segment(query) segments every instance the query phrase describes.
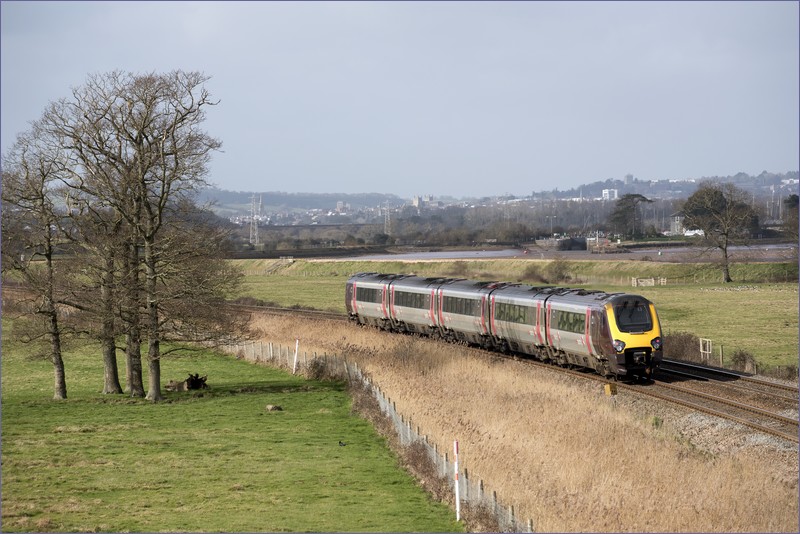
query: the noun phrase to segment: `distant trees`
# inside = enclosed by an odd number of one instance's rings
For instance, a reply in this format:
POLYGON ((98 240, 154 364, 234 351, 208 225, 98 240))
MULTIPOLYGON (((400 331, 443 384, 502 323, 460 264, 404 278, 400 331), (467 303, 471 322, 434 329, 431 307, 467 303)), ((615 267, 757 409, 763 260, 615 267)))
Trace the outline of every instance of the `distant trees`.
POLYGON ((623 235, 635 238, 644 234, 644 226, 641 217, 638 217, 638 208, 641 203, 652 203, 653 201, 640 194, 625 194, 616 201, 614 209, 609 218, 610 225, 623 235))
POLYGON ((800 222, 798 218, 798 211, 800 207, 800 197, 796 194, 790 194, 784 201, 784 206, 783 229, 786 234, 796 242, 798 239, 798 226, 800 222))
POLYGON ((36 292, 58 318, 58 307, 67 306, 93 318, 100 327, 85 332, 101 340, 105 367, 104 393, 121 392, 116 365, 116 337, 125 335, 126 382, 132 396, 145 396, 141 360, 142 345, 146 342, 149 377, 147 399, 162 399, 160 381, 161 342, 167 340, 203 341, 239 331, 241 326, 223 313, 223 299, 238 283, 239 275, 220 260, 225 236, 192 201, 197 189, 204 185, 210 154, 222 145, 201 129, 207 107, 215 105, 203 84, 209 79, 201 73, 176 71, 169 73, 136 75, 117 71, 89 77, 85 85, 73 90, 72 97, 52 103, 31 131, 24 134, 3 162, 3 267, 22 272, 29 286, 34 274, 51 271, 51 289, 36 287, 36 292), (67 273, 57 269, 69 256, 81 266, 67 273), (14 232, 23 219, 39 230, 35 233, 14 232), (7 265, 6 234, 18 237, 7 265), (44 266, 20 262, 16 258, 44 257, 44 266), (71 252, 54 262, 58 247, 71 252))
POLYGON ((749 203, 747 193, 730 183, 710 183, 701 185, 683 204, 684 226, 688 229, 698 229, 703 231, 705 239, 709 246, 718 249, 721 253, 720 265, 724 282, 731 282, 729 248, 732 244, 744 242, 758 229, 758 216, 749 203))

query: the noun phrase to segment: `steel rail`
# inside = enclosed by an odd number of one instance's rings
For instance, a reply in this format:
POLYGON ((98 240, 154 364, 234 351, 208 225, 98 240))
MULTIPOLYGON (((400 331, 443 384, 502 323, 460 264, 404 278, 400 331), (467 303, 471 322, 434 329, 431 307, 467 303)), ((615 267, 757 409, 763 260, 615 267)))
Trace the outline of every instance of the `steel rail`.
POLYGON ((797 403, 800 401, 797 396, 788 396, 784 394, 784 389, 780 387, 778 392, 765 391, 756 387, 752 387, 747 383, 741 384, 736 381, 731 382, 713 379, 702 376, 696 374, 679 371, 672 369, 667 369, 661 368, 658 375, 668 374, 692 379, 699 382, 713 383, 718 386, 726 388, 736 389, 744 392, 766 396, 781 401, 787 401, 797 403))
POLYGON ((798 396, 798 386, 794 386, 772 382, 767 380, 757 378, 748 374, 712 367, 705 366, 693 363, 676 360, 663 359, 662 365, 670 365, 681 368, 693 370, 709 374, 730 377, 738 380, 793 393, 798 396))

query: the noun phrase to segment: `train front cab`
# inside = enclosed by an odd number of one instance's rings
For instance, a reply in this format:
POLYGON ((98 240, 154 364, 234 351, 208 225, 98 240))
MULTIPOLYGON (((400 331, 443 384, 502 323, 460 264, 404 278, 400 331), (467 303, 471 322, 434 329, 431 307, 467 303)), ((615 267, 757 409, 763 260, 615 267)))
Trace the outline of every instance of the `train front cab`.
POLYGON ((604 305, 613 354, 609 358, 611 372, 621 378, 636 379, 634 378, 651 379, 661 364, 663 357, 663 344, 660 323, 655 307, 650 301, 641 296, 624 294, 615 296, 604 305))

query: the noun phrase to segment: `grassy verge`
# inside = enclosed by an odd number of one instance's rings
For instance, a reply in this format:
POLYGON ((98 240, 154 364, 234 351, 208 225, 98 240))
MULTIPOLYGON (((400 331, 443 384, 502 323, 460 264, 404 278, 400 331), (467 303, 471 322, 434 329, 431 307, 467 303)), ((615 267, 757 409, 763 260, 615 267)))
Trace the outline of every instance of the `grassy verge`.
MULTIPOLYGON (((162 377, 181 380, 191 371, 209 376, 210 391, 168 393, 166 402, 155 404, 122 396, 101 396, 102 367, 96 346, 77 347, 65 356, 70 400, 52 402, 52 365, 34 357, 23 347, 9 343, 5 334, 2 347, 2 481, 2 531, 460 531, 450 509, 432 500, 403 469, 368 422, 350 413, 350 400, 343 383, 310 381, 206 351, 167 357, 162 362, 162 377), (284 411, 266 412, 266 404, 279 404, 284 411)), ((10 325, 3 320, 4 335, 10 325)))
MULTIPOLYGON (((585 286, 613 291, 632 291, 643 295, 655 301, 665 332, 685 331, 713 341, 716 359, 720 344, 729 355, 738 350, 750 352, 762 368, 798 365, 798 287, 796 282, 778 283, 749 283, 719 284, 714 266, 699 264, 671 264, 655 262, 609 261, 571 261, 555 260, 564 262, 565 273, 581 283, 561 282, 562 285, 585 286), (631 276, 646 277, 668 277, 668 286, 631 288, 631 276), (673 285, 669 280, 695 280, 699 282, 673 285)), ((535 273, 547 274, 551 261, 525 260, 452 261, 434 262, 300 261, 281 266, 267 275, 261 274, 271 265, 254 263, 261 260, 241 260, 240 264, 248 272, 242 294, 285 306, 302 306, 344 312, 344 283, 351 274, 363 271, 410 273, 426 276, 448 276, 536 283, 529 279, 535 273)), ((783 263, 768 264, 740 264, 735 267, 737 279, 766 280, 777 277, 789 267, 783 263)))

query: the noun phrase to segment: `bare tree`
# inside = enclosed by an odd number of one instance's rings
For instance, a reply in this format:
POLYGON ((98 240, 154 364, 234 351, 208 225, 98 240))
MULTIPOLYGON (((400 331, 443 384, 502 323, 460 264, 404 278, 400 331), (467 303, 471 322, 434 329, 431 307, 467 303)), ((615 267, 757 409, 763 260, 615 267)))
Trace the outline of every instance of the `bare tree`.
POLYGON ((116 72, 89 77, 85 86, 73 90, 72 98, 60 100, 49 107, 43 119, 50 133, 58 137, 69 160, 64 167, 64 180, 67 185, 93 201, 118 213, 131 231, 123 263, 123 277, 127 306, 125 313, 129 382, 136 382, 137 362, 141 350, 139 326, 140 313, 139 302, 144 302, 143 325, 147 336, 149 377, 148 400, 162 399, 160 387, 161 297, 158 281, 161 277, 158 256, 165 217, 169 205, 203 185, 211 152, 220 148, 222 143, 200 130, 207 107, 215 104, 203 85, 209 78, 200 73, 176 71, 171 73, 138 75, 116 72), (144 279, 139 276, 140 259, 144 261, 144 279))
POLYGON ((718 249, 721 253, 720 265, 722 270, 723 282, 728 283, 733 281, 730 272, 729 246, 746 241, 758 227, 758 217, 748 201, 748 194, 731 183, 710 183, 701 185, 696 192, 689 197, 683 205, 684 225, 687 229, 697 229, 702 230, 709 247, 718 249))
MULTIPOLYGON (((114 211, 93 205, 90 199, 80 197, 76 198, 74 190, 66 189, 67 212, 73 231, 70 235, 79 252, 81 270, 87 274, 82 283, 70 289, 66 303, 92 317, 85 329, 88 334, 100 340, 104 366, 103 394, 123 394, 119 379, 116 339, 121 332, 118 324, 120 296, 117 289, 119 285, 121 258, 125 253, 125 233, 127 229, 122 218, 114 211), (99 331, 94 327, 95 323, 100 325, 99 331)), ((129 382, 132 395, 145 396, 140 382, 138 388, 129 382)))
POLYGON ((49 356, 54 368, 54 400, 67 399, 66 377, 62 353, 62 329, 57 305, 59 300, 57 293, 59 273, 54 258, 58 246, 64 240, 61 225, 62 216, 58 214, 50 193, 57 175, 57 153, 37 135, 38 128, 34 127, 34 131, 20 135, 10 152, 4 159, 2 178, 2 263, 4 271, 13 270, 21 275, 28 289, 33 292, 37 300, 35 312, 44 318, 50 347, 49 356))

